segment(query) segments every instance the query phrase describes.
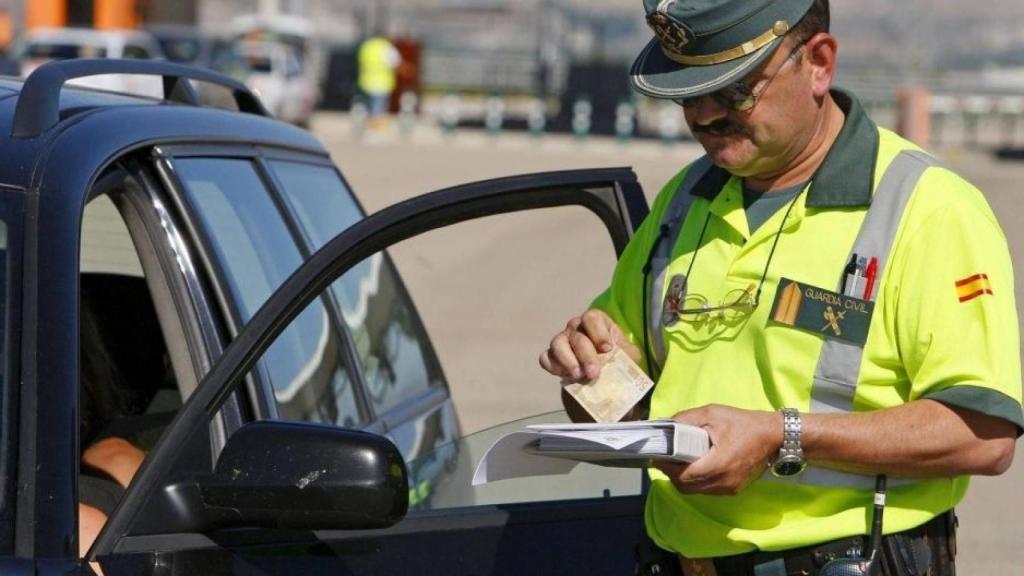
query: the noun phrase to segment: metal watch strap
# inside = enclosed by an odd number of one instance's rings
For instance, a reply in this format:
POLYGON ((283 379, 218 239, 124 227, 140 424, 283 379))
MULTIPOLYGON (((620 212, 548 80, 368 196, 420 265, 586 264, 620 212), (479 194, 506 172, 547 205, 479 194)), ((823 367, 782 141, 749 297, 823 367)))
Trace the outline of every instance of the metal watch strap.
POLYGON ((781 412, 783 416, 783 442, 780 452, 780 456, 790 455, 790 454, 802 457, 803 453, 801 444, 802 424, 800 415, 798 410, 794 408, 782 408, 781 412))
POLYGON ((779 477, 788 477, 800 474, 806 467, 801 443, 802 423, 799 412, 792 408, 783 408, 781 412, 783 416, 783 443, 776 458, 771 465, 772 474, 779 477))

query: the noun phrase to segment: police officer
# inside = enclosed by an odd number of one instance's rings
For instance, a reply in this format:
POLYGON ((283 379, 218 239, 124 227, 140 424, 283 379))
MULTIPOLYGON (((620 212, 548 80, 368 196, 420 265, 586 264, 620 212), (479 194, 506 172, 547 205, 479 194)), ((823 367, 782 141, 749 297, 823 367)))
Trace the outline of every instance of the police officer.
MULTIPOLYGON (((875 474, 890 476, 881 560, 888 574, 953 574, 953 506, 963 498, 971 474, 998 475, 1009 467, 1022 426, 1019 338, 1011 266, 1006 241, 982 193, 912 144, 873 124, 853 95, 832 86, 838 47, 829 30, 828 0, 644 0, 647 20, 656 35, 636 60, 631 73, 634 88, 651 97, 675 100, 707 155, 681 170, 661 191, 650 213, 621 258, 609 288, 553 338, 539 363, 552 374, 581 382, 598 375, 600 354, 619 346, 657 379, 648 415, 705 427, 714 443, 709 454, 692 464, 659 463, 651 471, 645 518, 649 537, 676 556, 685 574, 815 574, 827 559, 857 552, 869 528, 875 474)), ((574 419, 581 414, 565 401, 574 419)))
POLYGON ((368 97, 368 109, 371 120, 376 127, 383 115, 387 113, 391 95, 397 84, 397 75, 396 71, 401 63, 401 56, 396 47, 386 38, 380 34, 374 34, 363 42, 360 46, 357 53, 358 71, 358 88, 368 97))

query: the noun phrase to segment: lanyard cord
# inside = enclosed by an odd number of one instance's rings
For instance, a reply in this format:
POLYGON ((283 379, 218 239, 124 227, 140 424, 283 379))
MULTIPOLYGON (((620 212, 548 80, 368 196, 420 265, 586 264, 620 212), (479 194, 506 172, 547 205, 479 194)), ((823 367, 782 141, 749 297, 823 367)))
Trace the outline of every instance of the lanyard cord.
POLYGON ((651 247, 645 264, 642 269, 643 279, 641 294, 642 294, 642 311, 643 317, 642 321, 643 331, 644 356, 648 375, 655 380, 655 375, 652 368, 650 347, 649 343, 650 333, 650 320, 649 316, 648 303, 650 292, 648 287, 652 261, 656 252, 660 245, 668 235, 670 228, 668 224, 662 224, 660 228, 659 233, 651 247))
MULTIPOLYGON (((667 224, 662 224, 649 252, 646 262, 642 270, 643 274, 642 291, 643 337, 644 353, 648 375, 654 378, 653 366, 651 361, 652 351, 650 347, 650 331, 656 328, 651 326, 649 315, 648 302, 650 295, 649 276, 652 268, 651 264, 655 255, 662 242, 666 240, 671 227, 667 224)), ((809 186, 805 185, 789 204, 774 239, 756 291, 754 300, 755 306, 759 304, 760 298, 769 267, 789 216, 796 203, 809 186)), ((683 280, 681 291, 685 293, 693 267, 710 220, 711 214, 710 209, 707 214, 696 244, 692 257, 683 280)), ((681 215, 684 220, 686 215, 681 215)))
POLYGON ((771 249, 755 294, 755 306, 759 303, 760 297, 770 264, 784 228, 790 214, 796 203, 808 186, 805 186, 794 198, 789 204, 781 224, 775 235, 771 249))
MULTIPOLYGON (((652 328, 649 316, 648 303, 650 292, 648 279, 651 269, 651 263, 655 254, 662 242, 666 240, 671 229, 668 224, 663 223, 648 255, 647 261, 643 269, 642 304, 643 316, 644 352, 648 374, 654 378, 651 360, 652 353, 649 341, 652 328)), ((683 282, 682 291, 685 292, 688 278, 710 220, 710 211, 704 223, 695 248, 694 254, 683 282)), ((671 257, 671 249, 667 256, 671 257)), ((686 215, 681 215, 684 220, 686 215)))

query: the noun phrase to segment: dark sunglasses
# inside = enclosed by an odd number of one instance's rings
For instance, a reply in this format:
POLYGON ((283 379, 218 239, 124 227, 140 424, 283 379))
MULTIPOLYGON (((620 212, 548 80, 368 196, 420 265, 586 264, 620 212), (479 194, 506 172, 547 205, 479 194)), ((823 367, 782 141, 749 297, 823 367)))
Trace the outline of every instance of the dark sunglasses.
MULTIPOLYGON (((765 79, 758 81, 759 85, 757 90, 743 80, 736 82, 708 95, 718 104, 735 111, 745 112, 754 108, 758 100, 764 93, 772 82, 786 66, 803 49, 803 44, 799 44, 791 52, 775 72, 765 79)), ((685 108, 693 108, 704 96, 699 97, 672 99, 675 103, 685 108)))

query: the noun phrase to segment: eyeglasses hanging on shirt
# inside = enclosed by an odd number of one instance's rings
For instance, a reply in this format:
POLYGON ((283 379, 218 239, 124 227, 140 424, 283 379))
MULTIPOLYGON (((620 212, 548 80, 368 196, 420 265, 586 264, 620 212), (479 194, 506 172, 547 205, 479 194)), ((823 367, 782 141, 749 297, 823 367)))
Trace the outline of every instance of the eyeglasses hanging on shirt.
MULTIPOLYGON (((704 295, 686 293, 693 268, 698 256, 711 216, 711 211, 707 214, 692 257, 685 274, 673 277, 663 302, 662 321, 663 326, 670 326, 679 321, 699 325, 713 321, 735 322, 750 314, 757 308, 770 265, 783 230, 791 212, 806 186, 803 186, 798 194, 790 201, 779 227, 775 234, 771 248, 761 276, 757 285, 751 284, 744 288, 730 291, 721 299, 720 304, 712 306, 704 295)), ((645 273, 644 285, 646 289, 647 282, 645 273)), ((665 239, 659 238, 658 243, 665 239)))

